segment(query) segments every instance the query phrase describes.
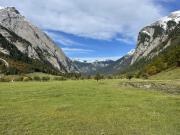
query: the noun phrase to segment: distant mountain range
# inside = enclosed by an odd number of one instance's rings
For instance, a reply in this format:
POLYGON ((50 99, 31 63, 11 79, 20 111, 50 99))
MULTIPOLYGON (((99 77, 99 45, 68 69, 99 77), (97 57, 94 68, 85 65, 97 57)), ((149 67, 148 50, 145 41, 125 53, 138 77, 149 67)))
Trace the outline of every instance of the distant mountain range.
POLYGON ((91 75, 96 74, 97 72, 101 73, 99 72, 113 64, 115 61, 109 60, 105 60, 107 61, 101 61, 89 62, 73 61, 74 65, 76 66, 80 73, 81 72, 82 74, 91 75))
POLYGON ((143 28, 139 33, 138 37, 137 46, 135 50, 116 61, 109 60, 107 61, 98 61, 91 63, 86 62, 74 61, 70 60, 56 44, 43 32, 38 28, 27 21, 25 17, 20 14, 20 12, 13 7, 9 7, 5 8, 1 8, 0 11, 0 64, 1 72, 8 72, 9 74, 13 74, 35 72, 43 72, 53 74, 64 73, 68 73, 79 72, 83 74, 94 74, 98 73, 107 74, 116 74, 128 72, 134 72, 134 73, 147 71, 152 73, 159 72, 164 69, 168 68, 175 65, 179 65, 180 61, 180 52, 179 48, 180 44, 180 11, 172 12, 169 16, 162 18, 156 22, 150 25, 143 28))

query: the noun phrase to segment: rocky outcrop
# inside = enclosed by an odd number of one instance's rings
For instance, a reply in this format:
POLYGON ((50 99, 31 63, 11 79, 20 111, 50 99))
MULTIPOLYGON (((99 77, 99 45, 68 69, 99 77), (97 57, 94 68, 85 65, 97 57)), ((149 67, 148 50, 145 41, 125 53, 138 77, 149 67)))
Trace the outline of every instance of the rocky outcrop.
POLYGON ((137 45, 136 49, 131 62, 131 66, 133 64, 140 59, 145 57, 146 58, 151 58, 157 55, 171 44, 171 39, 169 38, 171 33, 176 27, 179 23, 180 19, 180 11, 175 11, 177 12, 172 12, 170 15, 163 18, 149 26, 144 27, 139 33, 137 45), (153 50, 158 47, 159 48, 158 51, 153 51, 153 50))
MULTIPOLYGON (((71 60, 67 57, 65 55, 61 49, 57 47, 55 43, 43 32, 40 29, 33 25, 28 21, 27 21, 25 17, 20 14, 18 10, 17 10, 13 7, 8 7, 6 8, 0 8, 0 34, 10 42, 18 48, 18 50, 24 54, 28 55, 28 57, 34 59, 51 64, 54 68, 61 72, 73 72, 77 71, 76 67, 73 64, 71 60)), ((0 52, 6 55, 8 55, 11 53, 7 49, 2 47, 2 44, 0 47, 0 52)))
POLYGON ((133 81, 128 81, 130 82, 123 82, 121 85, 128 87, 141 88, 141 89, 156 90, 163 91, 168 93, 175 94, 179 94, 180 92, 180 86, 176 84, 173 83, 173 84, 163 82, 147 81, 138 81, 140 82, 136 81, 137 82, 133 81))

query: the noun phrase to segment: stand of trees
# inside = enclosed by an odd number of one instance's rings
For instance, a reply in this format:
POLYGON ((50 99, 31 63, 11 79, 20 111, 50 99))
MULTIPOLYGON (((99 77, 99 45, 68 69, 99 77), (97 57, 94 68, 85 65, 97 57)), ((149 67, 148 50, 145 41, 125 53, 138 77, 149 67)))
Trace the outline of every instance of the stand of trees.
POLYGON ((97 82, 102 79, 104 79, 104 76, 98 73, 94 76, 94 78, 97 82))

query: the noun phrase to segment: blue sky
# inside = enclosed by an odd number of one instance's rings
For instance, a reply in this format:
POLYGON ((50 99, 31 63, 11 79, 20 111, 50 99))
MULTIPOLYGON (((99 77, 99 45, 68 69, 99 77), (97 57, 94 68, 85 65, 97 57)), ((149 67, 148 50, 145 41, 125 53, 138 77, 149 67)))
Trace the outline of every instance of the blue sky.
POLYGON ((114 60, 118 59, 124 55, 135 47, 135 42, 133 41, 121 41, 114 38, 109 40, 94 39, 86 37, 82 37, 74 35, 75 34, 70 34, 58 31, 50 30, 45 30, 45 31, 56 43, 57 44, 63 49, 67 56, 68 56, 73 59, 84 60, 92 61, 97 60, 105 60, 110 59, 114 60))
POLYGON ((66 55, 72 59, 89 60, 87 61, 112 59, 115 60, 128 53, 128 52, 136 47, 136 41, 139 30, 145 26, 159 19, 164 16, 168 15, 172 12, 180 9, 180 4, 179 0, 90 0, 48 0, 44 1, 30 0, 18 0, 18 2, 13 0, 0 0, 0 6, 14 6, 35 25, 39 27, 51 37, 57 45, 63 49, 66 55))

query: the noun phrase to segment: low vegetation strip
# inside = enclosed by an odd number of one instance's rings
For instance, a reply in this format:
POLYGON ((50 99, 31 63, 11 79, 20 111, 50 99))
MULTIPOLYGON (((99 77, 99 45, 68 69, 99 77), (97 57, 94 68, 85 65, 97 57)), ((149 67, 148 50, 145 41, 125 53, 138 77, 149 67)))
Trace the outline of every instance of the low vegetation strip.
POLYGON ((130 81, 126 82, 123 82, 122 85, 127 86, 129 86, 137 88, 148 89, 159 90, 174 94, 180 94, 180 85, 178 85, 174 83, 167 83, 167 81, 163 81, 159 82, 155 81, 130 81))

